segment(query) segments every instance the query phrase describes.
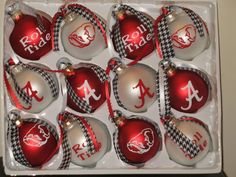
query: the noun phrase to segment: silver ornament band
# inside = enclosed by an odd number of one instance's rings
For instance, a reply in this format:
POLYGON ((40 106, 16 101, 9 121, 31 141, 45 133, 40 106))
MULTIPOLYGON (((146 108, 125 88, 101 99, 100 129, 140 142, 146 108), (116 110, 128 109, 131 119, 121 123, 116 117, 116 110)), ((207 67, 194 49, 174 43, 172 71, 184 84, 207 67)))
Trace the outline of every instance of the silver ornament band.
MULTIPOLYGON (((147 27, 149 31, 152 35, 153 37, 153 25, 152 21, 141 12, 140 12, 129 6, 124 4, 118 4, 114 9, 112 13, 113 18, 116 19, 116 12, 121 11, 128 11, 137 17, 141 22, 142 23, 147 27)), ((127 55, 125 48, 125 46, 121 37, 120 29, 119 24, 120 23, 116 23, 115 25, 114 32, 109 34, 112 40, 113 39, 115 41, 114 44, 116 48, 120 58, 125 58, 127 55)))

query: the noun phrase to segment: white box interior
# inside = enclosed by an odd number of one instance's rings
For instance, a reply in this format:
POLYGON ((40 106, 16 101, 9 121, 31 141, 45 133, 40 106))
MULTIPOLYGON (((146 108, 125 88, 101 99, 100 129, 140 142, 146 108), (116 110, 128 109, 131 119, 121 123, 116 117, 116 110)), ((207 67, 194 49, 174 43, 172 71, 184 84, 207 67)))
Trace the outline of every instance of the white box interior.
MULTIPOLYGON (((123 173, 132 174, 146 174, 150 173, 154 174, 173 173, 216 173, 221 171, 222 164, 221 133, 221 96, 219 54, 217 7, 216 1, 211 0, 205 1, 169 1, 172 3, 189 8, 193 10, 202 17, 207 24, 210 32, 211 43, 209 48, 199 55, 191 62, 175 59, 174 62, 178 64, 191 64, 196 66, 207 72, 211 77, 215 88, 212 100, 205 107, 195 114, 185 114, 175 111, 174 112, 177 118, 183 115, 188 115, 199 119, 206 123, 209 127, 213 142, 213 150, 201 161, 195 167, 185 167, 177 164, 169 159, 164 144, 160 153, 145 164, 145 166, 139 169, 133 166, 128 165, 122 162, 117 158, 114 147, 98 162, 96 168, 84 168, 71 164, 69 170, 55 170, 59 165, 61 157, 61 151, 46 167, 46 169, 38 170, 33 170, 25 167, 14 161, 8 146, 6 139, 6 116, 9 111, 13 109, 6 92, 3 92, 4 88, 3 78, 1 78, 1 115, 3 128, 1 129, 3 137, 3 155, 5 170, 7 174, 15 175, 44 174, 119 174, 123 173)), ((132 1, 127 0, 122 2, 130 5, 136 9, 147 13, 155 19, 160 15, 160 9, 166 2, 154 0, 143 1, 139 0, 132 1)), ((87 7, 101 16, 107 20, 111 6, 120 1, 100 0, 80 0, 76 1, 87 7)), ((23 2, 35 8, 46 12, 52 16, 57 12, 58 8, 64 2, 57 0, 24 0, 23 2)), ((144 113, 133 113, 125 110, 119 107, 116 102, 112 93, 111 96, 114 109, 120 109, 125 115, 142 115, 151 119, 158 123, 163 136, 165 132, 159 118, 158 105, 157 101, 144 113)), ((36 62, 45 64, 52 69, 56 69, 56 63, 60 58, 65 57, 69 58, 73 64, 84 62, 75 58, 64 52, 62 49, 58 52, 51 52, 36 62)), ((56 119, 58 113, 63 110, 62 102, 63 102, 62 95, 46 109, 36 116, 44 117, 58 127, 56 119)), ((105 104, 93 114, 82 114, 86 116, 97 118, 105 123, 108 126, 111 136, 116 128, 108 119, 108 112, 105 104)), ((116 55, 108 48, 88 62, 94 63, 105 69, 109 59, 116 55)), ((141 61, 157 70, 160 59, 154 50, 153 53, 141 61)), ((3 51, 1 55, 5 53, 8 53, 15 57, 8 40, 9 34, 5 31, 4 33, 5 37, 1 43, 3 47, 3 51)), ((24 63, 30 62, 19 57, 24 63)), ((2 25, 4 20, 2 15, 1 19, 2 25)), ((1 67, 3 72, 3 62, 1 62, 1 67)), ((73 111, 67 108, 67 110, 73 111)), ((27 113, 22 113, 26 115, 27 113)))

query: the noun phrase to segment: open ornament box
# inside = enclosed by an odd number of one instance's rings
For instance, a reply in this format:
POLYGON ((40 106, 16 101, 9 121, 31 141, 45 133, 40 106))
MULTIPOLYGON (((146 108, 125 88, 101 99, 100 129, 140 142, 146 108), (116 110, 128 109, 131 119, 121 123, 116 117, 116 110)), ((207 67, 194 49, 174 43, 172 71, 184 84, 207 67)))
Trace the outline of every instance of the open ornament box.
MULTIPOLYGON (((208 126, 212 141, 212 147, 209 153, 203 159, 193 166, 186 166, 180 165, 170 159, 166 150, 164 140, 165 130, 160 120, 158 104, 157 100, 150 106, 146 112, 138 113, 131 112, 119 107, 115 99, 113 90, 111 90, 111 101, 114 109, 120 109, 127 117, 131 115, 138 115, 146 117, 157 123, 160 129, 162 137, 162 149, 154 157, 147 161, 143 167, 139 168, 123 162, 117 157, 113 144, 111 144, 110 150, 98 161, 95 167, 91 168, 78 166, 71 163, 68 169, 64 170, 57 170, 62 158, 62 148, 60 148, 58 153, 41 169, 32 169, 24 166, 15 161, 7 139, 8 127, 7 114, 12 110, 16 108, 12 105, 6 90, 3 77, 4 62, 10 57, 17 58, 24 63, 29 63, 30 61, 16 55, 13 51, 9 42, 10 29, 5 26, 4 18, 6 18, 5 9, 6 1, 1 1, 1 21, 3 33, 1 44, 1 58, 4 59, 0 64, 2 72, 1 79, 1 127, 3 154, 3 161, 6 174, 13 175, 17 175, 70 174, 150 174, 187 173, 217 173, 221 171, 222 165, 221 128, 222 115, 221 106, 220 64, 219 51, 218 29, 217 4, 216 0, 193 1, 164 1, 152 0, 142 1, 138 0, 132 1, 121 1, 137 10, 147 13, 155 19, 160 15, 162 6, 168 4, 173 4, 188 8, 199 14, 206 23, 209 31, 210 43, 209 47, 191 61, 187 61, 176 59, 171 60, 178 65, 190 65, 198 68, 207 73, 211 80, 212 87, 211 92, 211 100, 202 108, 198 112, 193 114, 183 113, 173 110, 176 119, 184 115, 197 118, 204 122, 208 126)), ((61 44, 61 40, 59 40, 61 50, 58 52, 51 51, 39 60, 32 62, 44 64, 51 69, 57 70, 56 65, 59 59, 65 57, 70 59, 73 64, 84 62, 96 64, 105 69, 110 58, 118 56, 110 42, 108 47, 89 61, 80 60, 73 57, 64 51, 61 44)), ((21 111, 21 117, 44 118, 56 127, 59 133, 59 129, 57 119, 58 114, 64 110, 66 103, 60 83, 60 90, 59 97, 54 101, 45 109, 39 113, 33 114, 21 111)), ((112 5, 120 3, 119 1, 103 0, 73 1, 83 5, 106 20, 110 19, 112 5)), ((36 9, 43 11, 52 16, 58 11, 58 8, 65 2, 58 0, 23 0, 24 3, 36 9)), ((80 116, 97 118, 105 124, 108 128, 110 136, 115 132, 115 127, 108 119, 109 113, 105 102, 98 110, 91 114, 85 114, 79 113, 80 116)), ((155 50, 139 62, 149 66, 158 72, 160 59, 155 50)), ((59 83, 61 79, 60 74, 56 74, 59 83)), ((78 114, 73 110, 66 108, 71 113, 78 114)), ((125 64, 131 60, 124 59, 125 64)), ((112 80, 115 74, 111 74, 112 80)))

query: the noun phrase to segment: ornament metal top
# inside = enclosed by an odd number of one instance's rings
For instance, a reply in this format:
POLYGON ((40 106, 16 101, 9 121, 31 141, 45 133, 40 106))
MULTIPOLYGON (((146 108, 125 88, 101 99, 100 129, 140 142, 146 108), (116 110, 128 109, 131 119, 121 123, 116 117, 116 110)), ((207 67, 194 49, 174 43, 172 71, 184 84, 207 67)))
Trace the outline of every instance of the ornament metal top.
POLYGON ((162 14, 156 19, 155 26, 155 33, 157 33, 156 37, 158 41, 159 45, 156 45, 163 51, 167 51, 166 53, 168 57, 164 54, 163 58, 171 58, 175 57, 180 59, 189 61, 192 60, 206 49, 209 47, 210 41, 209 35, 206 23, 202 19, 202 18, 193 11, 187 8, 182 7, 173 5, 169 6, 164 6, 162 9, 162 14))
POLYGON ((111 38, 115 49, 118 53, 120 58, 127 58, 133 60, 140 60, 146 56, 153 52, 154 48, 153 35, 153 20, 148 16, 142 12, 140 12, 127 5, 120 4, 115 6, 112 14, 116 22, 113 26, 111 30, 111 38))
POLYGON ((41 14, 35 10, 35 16, 29 15, 22 12, 18 3, 13 3, 12 5, 8 7, 7 12, 7 14, 11 17, 14 22, 14 27, 10 35, 9 40, 12 48, 16 54, 25 59, 32 60, 38 60, 43 56, 50 52, 52 48, 51 37, 51 22, 47 17, 48 15, 43 16, 41 12, 41 14))
POLYGON ((59 51, 59 32, 61 31, 61 41, 65 51, 74 57, 83 60, 89 60, 93 57, 97 55, 104 50, 107 46, 107 42, 105 30, 106 29, 106 25, 103 19, 87 8, 81 5, 77 4, 70 4, 66 5, 63 5, 55 15, 54 14, 52 25, 52 37, 53 47, 54 51, 59 51), (63 20, 65 22, 61 30, 59 28, 63 20))

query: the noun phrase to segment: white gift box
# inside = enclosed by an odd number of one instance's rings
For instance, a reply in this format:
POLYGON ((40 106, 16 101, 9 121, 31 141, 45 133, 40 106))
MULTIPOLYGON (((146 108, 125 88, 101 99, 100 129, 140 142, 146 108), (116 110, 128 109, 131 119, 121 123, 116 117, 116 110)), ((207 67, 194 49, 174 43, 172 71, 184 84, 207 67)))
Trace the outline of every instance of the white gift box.
MULTIPOLYGON (((209 48, 196 57, 191 61, 185 61, 177 59, 172 60, 177 64, 191 64, 207 72, 212 79, 213 87, 213 96, 211 101, 200 111, 195 114, 187 114, 173 111, 177 118, 186 115, 198 118, 207 124, 212 138, 213 146, 212 151, 202 160, 192 167, 188 167, 182 166, 170 160, 166 151, 164 143, 161 152, 156 156, 147 162, 144 167, 138 169, 134 166, 128 165, 119 160, 115 152, 114 147, 100 160, 94 168, 84 168, 71 164, 68 170, 56 170, 62 158, 62 150, 47 164, 42 169, 38 170, 26 168, 15 161, 12 154, 6 138, 7 130, 7 121, 6 116, 10 110, 14 109, 9 100, 5 87, 3 77, 4 68, 3 65, 4 60, 11 55, 13 58, 17 56, 12 50, 8 38, 10 32, 6 30, 4 21, 5 15, 5 3, 8 1, 1 1, 1 22, 2 26, 0 35, 2 52, 0 52, 2 60, 0 64, 2 73, 0 83, 1 109, 1 127, 3 154, 3 160, 6 174, 11 175, 24 175, 67 174, 136 174, 188 174, 219 173, 222 169, 222 152, 221 125, 222 121, 221 98, 220 66, 219 49, 217 0, 195 0, 185 1, 177 0, 168 2, 185 7, 190 8, 202 17, 208 26, 210 37, 210 44, 209 48)), ((137 10, 145 12, 155 19, 159 16, 161 7, 167 3, 167 1, 151 0, 142 1, 138 0, 127 0, 122 2, 131 6, 137 10)), ((106 20, 109 18, 111 7, 121 1, 115 0, 80 0, 74 1, 81 4, 100 15, 106 20)), ((63 4, 64 0, 23 0, 24 3, 34 8, 45 12, 52 16, 56 13, 59 7, 63 4)), ((118 106, 113 94, 111 94, 111 100, 114 108, 119 109, 127 115, 131 115, 135 114, 147 117, 158 123, 161 131, 163 137, 165 132, 159 118, 158 105, 157 101, 149 108, 147 112, 141 113, 133 113, 123 109, 118 106)), ((51 104, 44 110, 34 117, 50 117, 49 121, 53 124, 58 127, 56 117, 63 109, 64 100, 61 93, 59 98, 51 104)), ((53 69, 56 69, 56 64, 59 59, 63 57, 69 58, 74 64, 82 61, 73 57, 61 50, 57 53, 52 51, 34 63, 41 63, 46 65, 53 69)), ((93 63, 98 65, 105 69, 109 59, 117 55, 111 45, 87 63, 93 63)), ((98 118, 107 125, 111 136, 115 130, 115 126, 107 119, 109 114, 105 104, 94 113, 90 115, 86 114, 81 114, 83 115, 98 118)), ((139 62, 150 66, 157 71, 160 59, 155 51, 139 62)), ((25 63, 30 62, 18 56, 19 59, 25 63)), ((30 113, 21 112, 26 116, 30 113)))

